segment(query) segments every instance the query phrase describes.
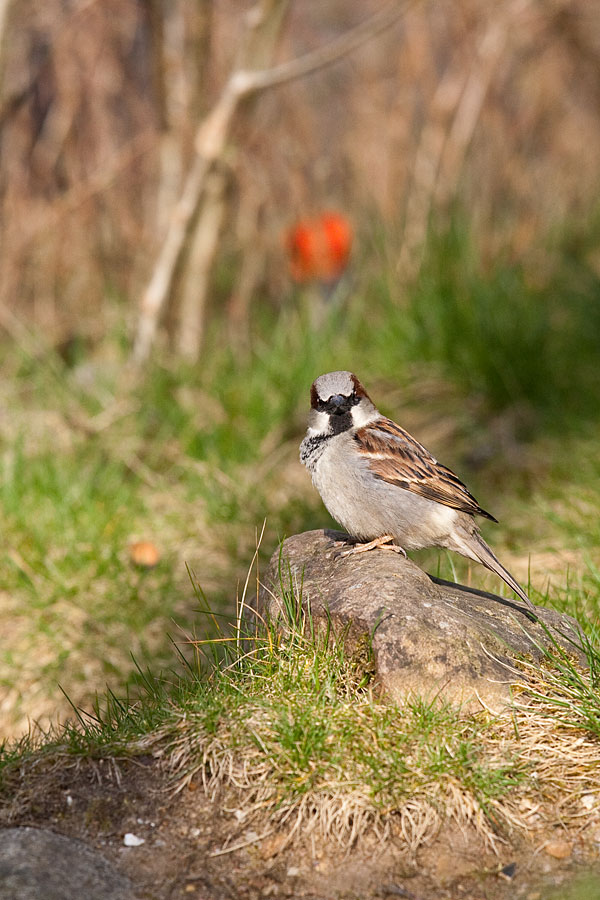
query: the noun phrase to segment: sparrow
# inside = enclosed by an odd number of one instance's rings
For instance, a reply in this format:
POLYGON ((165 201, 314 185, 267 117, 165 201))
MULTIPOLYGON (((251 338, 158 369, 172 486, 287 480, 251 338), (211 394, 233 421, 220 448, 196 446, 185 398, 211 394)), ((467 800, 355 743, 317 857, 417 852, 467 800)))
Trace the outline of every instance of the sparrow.
POLYGON ((380 547, 406 554, 406 550, 436 547, 448 549, 482 564, 497 575, 535 612, 535 608, 523 589, 503 566, 481 536, 474 517, 479 516, 497 523, 495 518, 481 507, 462 481, 404 429, 378 411, 357 376, 347 370, 320 375, 312 385, 308 429, 300 448, 300 460, 307 467, 329 513, 359 544, 344 555, 380 547))

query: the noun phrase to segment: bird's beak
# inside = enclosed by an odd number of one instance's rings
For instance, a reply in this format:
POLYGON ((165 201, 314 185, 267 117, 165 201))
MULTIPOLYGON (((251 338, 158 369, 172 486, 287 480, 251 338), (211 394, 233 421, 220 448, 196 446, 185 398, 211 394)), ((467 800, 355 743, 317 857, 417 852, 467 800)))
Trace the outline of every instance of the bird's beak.
POLYGON ((343 415, 350 409, 349 398, 339 394, 331 396, 328 403, 328 411, 336 415, 343 415))

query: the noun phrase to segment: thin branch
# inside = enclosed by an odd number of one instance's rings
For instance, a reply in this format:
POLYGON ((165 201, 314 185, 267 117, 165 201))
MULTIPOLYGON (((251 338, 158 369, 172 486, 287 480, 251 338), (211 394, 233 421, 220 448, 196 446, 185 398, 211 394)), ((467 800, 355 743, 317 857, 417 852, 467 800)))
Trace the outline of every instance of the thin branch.
POLYGON ((304 76, 334 63, 389 26, 407 10, 409 3, 392 0, 383 9, 329 44, 290 62, 262 70, 238 69, 231 74, 218 101, 198 129, 195 142, 196 156, 172 215, 171 222, 150 281, 142 298, 139 321, 132 354, 133 362, 140 365, 149 357, 154 342, 160 315, 170 293, 175 273, 194 218, 199 208, 207 176, 213 164, 223 153, 234 117, 242 101, 259 92, 304 76))
POLYGON ((392 0, 385 7, 325 46, 305 54, 295 59, 263 71, 240 71, 233 77, 240 82, 237 89, 247 94, 280 85, 318 71, 334 63, 348 55, 370 39, 388 28, 419 0, 392 0))
POLYGON ((184 183, 180 198, 173 211, 168 229, 150 281, 143 296, 133 351, 133 361, 138 364, 143 363, 149 356, 154 340, 160 314, 170 292, 175 272, 193 220, 199 205, 208 172, 224 148, 233 116, 239 100, 227 85, 217 104, 199 129, 196 139, 196 155, 184 183))

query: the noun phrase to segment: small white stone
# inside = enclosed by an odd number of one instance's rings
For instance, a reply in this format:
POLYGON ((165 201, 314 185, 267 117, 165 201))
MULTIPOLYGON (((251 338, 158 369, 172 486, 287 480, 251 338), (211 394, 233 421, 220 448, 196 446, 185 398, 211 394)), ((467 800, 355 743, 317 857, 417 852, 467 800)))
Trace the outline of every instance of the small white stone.
POLYGON ((595 796, 592 794, 584 794, 581 798, 581 803, 585 809, 590 810, 595 806, 596 800, 595 796))
POLYGON ((67 806, 71 807, 73 804, 73 798, 69 793, 66 797, 66 800, 67 806))
POLYGON ((287 871, 287 877, 292 878, 298 877, 299 876, 301 871, 299 867, 295 866, 290 866, 287 871))
POLYGON ((123 840, 124 845, 128 847, 136 847, 141 845, 145 843, 144 839, 132 833, 125 833, 123 840))

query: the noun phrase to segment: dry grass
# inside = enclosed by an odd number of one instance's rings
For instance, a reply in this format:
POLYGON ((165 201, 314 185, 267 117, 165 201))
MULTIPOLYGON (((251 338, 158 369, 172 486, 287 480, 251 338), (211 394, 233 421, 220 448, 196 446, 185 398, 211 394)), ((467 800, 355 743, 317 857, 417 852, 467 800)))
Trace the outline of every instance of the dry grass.
MULTIPOLYGON (((226 815, 221 827, 221 844, 212 854, 218 856, 262 842, 269 856, 283 852, 289 846, 303 846, 314 854, 327 844, 346 849, 389 845, 412 860, 420 849, 435 845, 437 836, 454 826, 466 835, 477 838, 500 858, 518 850, 536 854, 557 841, 593 853, 600 839, 600 740, 576 725, 561 723, 555 701, 565 699, 552 668, 535 678, 530 671, 527 686, 516 687, 514 706, 501 715, 438 720, 431 741, 441 740, 451 752, 456 752, 456 730, 474 729, 486 769, 511 771, 513 777, 496 796, 484 795, 467 784, 468 766, 453 776, 432 778, 426 767, 422 747, 407 755, 408 772, 397 772, 398 783, 404 782, 395 802, 380 803, 373 799, 372 785, 340 766, 304 792, 298 792, 261 738, 272 727, 273 699, 259 705, 245 696, 239 708, 247 726, 243 735, 238 724, 222 715, 210 732, 202 724, 204 699, 197 693, 183 704, 162 709, 163 723, 140 737, 95 750, 94 758, 113 760, 115 777, 119 781, 118 759, 149 753, 159 762, 172 792, 200 789, 226 815)), ((2 818, 6 824, 23 815, 36 796, 36 784, 64 783, 66 771, 80 767, 80 756, 63 743, 21 759, 18 780, 9 775, 10 792, 2 797, 2 818)), ((359 689, 348 701, 347 711, 367 732, 375 717, 382 714, 391 727, 390 739, 402 732, 413 713, 409 707, 393 709, 375 702, 359 689)), ((383 736, 371 748, 385 766, 383 736)), ((84 762, 94 765, 86 752, 84 762)))
MULTIPOLYGON (((327 714, 333 720, 347 715, 354 727, 339 726, 327 739, 340 745, 340 755, 323 763, 318 748, 302 772, 286 767, 286 756, 274 744, 282 703, 287 705, 290 722, 298 712, 295 698, 278 696, 278 673, 263 681, 259 697, 251 684, 236 683, 234 705, 221 704, 218 716, 207 719, 205 708, 174 710, 173 717, 153 734, 142 739, 139 747, 160 757, 176 792, 199 783, 208 797, 236 816, 230 837, 218 853, 239 847, 240 833, 251 827, 259 840, 276 831, 280 836, 278 851, 293 842, 332 841, 346 850, 368 835, 414 855, 418 849, 432 843, 442 827, 453 823, 463 831, 476 834, 496 853, 503 845, 525 841, 536 851, 558 835, 569 843, 597 841, 600 834, 600 742, 597 734, 583 728, 581 722, 563 723, 556 707, 570 693, 550 667, 546 673, 528 671, 527 682, 516 688, 513 707, 496 717, 485 713, 463 719, 447 710, 436 717, 433 729, 425 739, 426 727, 411 705, 393 711, 365 690, 346 684, 343 709, 333 700, 327 714), (362 743, 371 750, 381 771, 390 764, 387 754, 391 744, 405 748, 401 766, 397 758, 389 773, 394 785, 388 793, 374 790, 373 772, 355 748, 362 743), (476 734, 477 754, 465 750, 465 742, 476 734), (438 768, 431 760, 447 755, 438 768)), ((319 712, 310 708, 316 697, 308 691, 296 701, 317 721, 319 712)), ((312 657, 309 668, 320 663, 312 657)), ((219 691, 227 690, 220 678, 219 691)), ((305 682, 295 688, 301 694, 305 682)), ((335 667, 340 658, 328 662, 335 667)))
MULTIPOLYGON (((176 790, 200 781, 208 797, 233 810, 239 825, 259 827, 261 835, 274 830, 286 833, 281 849, 294 840, 328 840, 348 849, 367 833, 384 842, 393 837, 395 844, 412 854, 433 841, 443 826, 453 821, 461 830, 474 830, 495 853, 502 844, 523 838, 538 851, 559 827, 562 839, 597 841, 600 834, 600 746, 598 739, 573 728, 556 728, 555 707, 537 704, 507 713, 482 728, 480 735, 488 766, 511 760, 528 776, 503 797, 488 799, 485 804, 456 780, 433 781, 399 803, 382 810, 374 805, 369 786, 327 779, 327 785, 293 799, 283 799, 276 786, 278 772, 257 746, 233 747, 230 732, 209 739, 186 718, 178 721, 174 738, 172 725, 142 742, 142 746, 164 756, 167 769, 177 782, 176 790), (168 749, 158 750, 156 744, 168 739, 168 749)), ((237 844, 237 829, 232 829, 231 844, 237 844)))

